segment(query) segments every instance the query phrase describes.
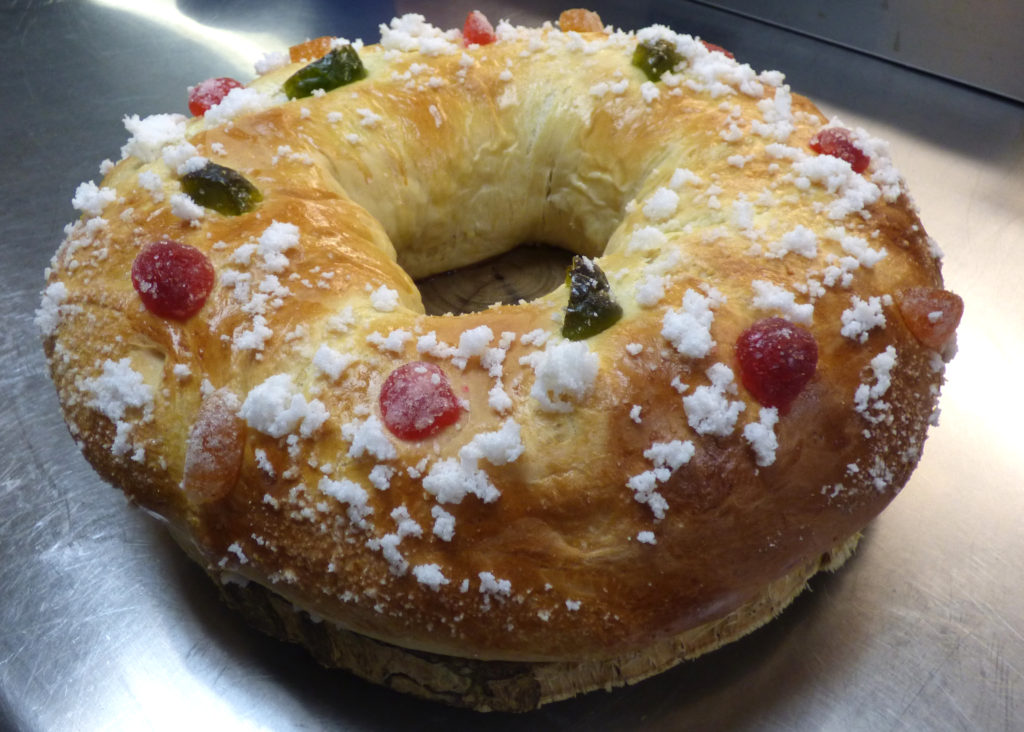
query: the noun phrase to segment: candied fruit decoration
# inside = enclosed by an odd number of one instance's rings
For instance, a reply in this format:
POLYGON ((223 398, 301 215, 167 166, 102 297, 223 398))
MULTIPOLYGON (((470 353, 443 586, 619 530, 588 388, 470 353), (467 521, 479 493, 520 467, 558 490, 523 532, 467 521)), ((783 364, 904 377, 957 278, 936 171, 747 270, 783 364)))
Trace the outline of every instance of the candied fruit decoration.
POLYGON ((322 57, 297 71, 284 82, 283 89, 289 99, 298 99, 311 96, 315 90, 321 89, 326 92, 367 77, 367 72, 357 52, 349 43, 332 50, 322 57))
POLYGON ((719 45, 702 40, 701 42, 708 51, 721 53, 731 59, 735 59, 734 54, 719 45))
POLYGON ((951 292, 937 288, 919 287, 906 290, 899 294, 897 299, 900 313, 911 332, 920 343, 929 348, 940 351, 951 341, 960 322, 964 308, 963 300, 957 295, 951 292))
POLYGON ((639 43, 636 48, 632 57, 632 64, 644 72, 650 81, 657 82, 663 74, 676 68, 684 59, 671 42, 666 39, 659 39, 649 43, 639 43))
POLYGON ((562 328, 562 335, 569 340, 582 340, 602 332, 619 320, 623 313, 621 306, 613 299, 610 286, 605 275, 591 259, 577 255, 573 259, 567 272, 566 284, 569 288, 569 297, 562 328))
POLYGON ((322 36, 290 47, 289 50, 289 58, 292 63, 296 63, 312 59, 318 59, 328 54, 331 50, 333 39, 331 36, 322 36))
POLYGON ((205 80, 194 86, 189 88, 188 95, 188 107, 192 115, 197 117, 204 116, 209 109, 220 104, 233 88, 243 88, 243 83, 228 77, 220 77, 205 80))
POLYGON ((201 168, 183 175, 180 180, 181 188, 198 204, 227 216, 236 216, 252 210, 258 202, 262 200, 262 196, 257 188, 235 170, 209 162, 201 168))
POLYGON ((807 330, 780 317, 771 317, 755 323, 741 334, 736 345, 736 355, 739 363, 742 383, 759 403, 767 407, 775 407, 785 413, 815 373, 818 356, 818 347, 813 335, 807 330))
POLYGON ((598 13, 586 9, 578 8, 564 10, 560 15, 558 22, 559 28, 564 32, 574 31, 577 32, 604 32, 604 27, 598 13))
POLYGON ((870 163, 870 157, 855 144, 853 132, 845 128, 832 127, 821 130, 811 139, 809 146, 817 153, 836 157, 849 163, 855 173, 863 173, 868 167, 870 163))
POLYGON ((213 287, 215 276, 214 268, 204 253, 194 247, 171 240, 159 240, 144 247, 134 260, 131 270, 131 279, 134 287, 147 310, 159 316, 180 320, 187 320, 202 308, 213 287))
POLYGON ((193 502, 200 504, 219 499, 229 493, 240 473, 245 441, 245 424, 237 415, 238 407, 237 401, 231 392, 225 389, 219 389, 204 397, 188 437, 182 486, 186 494, 193 502))
POLYGON ((495 42, 496 36, 493 27, 484 14, 477 10, 470 11, 466 18, 463 30, 463 38, 465 45, 477 44, 478 45, 487 45, 495 42))
POLYGON ((397 368, 389 374, 381 389, 379 400, 383 422, 394 435, 405 440, 420 440, 435 434, 458 420, 461 407, 444 372, 436 365, 425 362, 411 362, 397 368))

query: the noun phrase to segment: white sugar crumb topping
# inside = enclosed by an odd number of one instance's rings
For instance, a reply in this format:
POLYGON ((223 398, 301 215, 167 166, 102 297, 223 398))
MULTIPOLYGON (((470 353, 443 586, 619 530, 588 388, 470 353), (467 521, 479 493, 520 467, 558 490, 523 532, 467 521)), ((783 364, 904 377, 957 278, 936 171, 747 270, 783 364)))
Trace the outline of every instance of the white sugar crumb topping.
POLYGON ((186 133, 187 118, 179 114, 156 114, 141 119, 137 114, 123 117, 123 124, 131 136, 121 150, 122 157, 134 156, 144 162, 153 162, 159 157, 163 147, 172 143, 183 141, 186 133))
POLYGON ((698 175, 689 169, 685 168, 677 168, 673 173, 668 186, 676 191, 686 185, 699 185, 703 182, 698 175))
POLYGON ((397 457, 397 450, 386 433, 382 423, 377 416, 370 416, 362 420, 356 419, 342 425, 341 428, 343 437, 351 443, 347 455, 352 458, 357 458, 367 455, 374 457, 380 460, 389 460, 397 457))
POLYGON ((150 192, 154 201, 159 202, 163 200, 164 196, 163 189, 164 185, 163 181, 159 175, 152 171, 141 171, 137 177, 137 182, 140 187, 150 192))
POLYGON ((431 509, 431 515, 434 519, 434 523, 432 531, 434 535, 446 542, 450 542, 454 536, 455 526, 455 517, 440 506, 435 505, 431 509))
POLYGON ((478 433, 465 445, 459 450, 459 457, 464 465, 475 468, 480 459, 485 459, 492 464, 498 466, 513 462, 522 454, 524 448, 521 438, 521 427, 514 419, 506 419, 500 428, 495 431, 478 433))
POLYGON ((247 329, 241 326, 233 333, 232 344, 233 349, 240 350, 246 350, 261 351, 265 345, 267 340, 273 336, 273 332, 267 325, 266 317, 258 314, 253 317, 251 327, 247 329))
POLYGON ((366 490, 358 484, 348 479, 343 479, 336 481, 326 477, 321 478, 317 486, 320 492, 335 499, 341 503, 347 504, 347 515, 352 524, 360 528, 367 528, 366 518, 373 513, 373 508, 368 504, 369 496, 366 490))
POLYGON ((478 467, 480 459, 484 459, 494 465, 500 466, 516 460, 522 454, 524 447, 520 437, 521 431, 519 424, 508 418, 498 430, 490 432, 481 432, 460 449, 458 460, 451 458, 435 462, 423 480, 423 488, 441 503, 459 504, 468 495, 474 495, 487 504, 493 502, 501 495, 485 472, 478 467))
POLYGON ((371 129, 376 127, 382 119, 381 115, 378 114, 367 108, 357 108, 356 111, 360 117, 359 124, 363 127, 371 129))
POLYGON ((276 438, 297 433, 304 438, 310 436, 320 428, 329 416, 324 404, 316 399, 307 401, 294 385, 291 375, 282 373, 270 377, 250 391, 237 414, 253 429, 276 438))
POLYGON ((510 580, 497 578, 493 573, 486 571, 478 573, 478 578, 480 582, 479 592, 482 594, 500 597, 509 597, 511 594, 511 584, 510 580))
MULTIPOLYGON (((132 369, 130 359, 124 358, 116 362, 108 359, 104 362, 102 372, 98 377, 84 379, 81 384, 82 391, 93 393, 86 405, 95 409, 115 423, 115 438, 111 446, 111 452, 117 456, 126 455, 132 448, 130 440, 133 424, 123 419, 129 409, 143 409, 143 420, 151 417, 153 406, 153 395, 151 387, 144 382, 142 375, 132 369)), ((145 457, 141 447, 135 450, 131 458, 141 462, 145 457)))
POLYGON ((795 253, 809 259, 815 258, 818 252, 817 245, 817 236, 813 231, 799 224, 777 240, 769 244, 768 256, 772 258, 780 258, 789 253, 795 253))
POLYGON ((271 51, 263 54, 254 64, 254 72, 258 75, 263 75, 270 72, 288 65, 292 62, 288 53, 280 51, 271 51))
POLYGON ((439 589, 441 585, 449 584, 449 580, 444 575, 439 565, 434 563, 419 565, 412 567, 412 574, 420 583, 435 591, 439 589))
POLYGON ((423 488, 441 503, 459 504, 466 496, 471 494, 476 496, 485 503, 493 503, 501 495, 482 470, 469 468, 454 459, 450 458, 433 463, 429 472, 423 479, 423 488))
MULTIPOLYGON (((876 327, 883 328, 887 324, 883 309, 883 298, 872 296, 866 301, 854 295, 851 299, 851 307, 841 313, 842 326, 840 330, 841 335, 864 344, 868 339, 869 331, 876 327)), ((885 296, 888 300, 887 304, 891 304, 891 296, 885 296)))
POLYGON ((199 158, 203 161, 201 167, 207 162, 205 158, 200 158, 198 149, 186 140, 182 140, 165 145, 161 150, 160 155, 167 167, 181 175, 185 174, 180 170, 191 160, 199 158))
POLYGON ((649 81, 645 81, 641 85, 640 89, 641 95, 645 103, 649 104, 651 103, 660 96, 660 91, 654 83, 649 81))
POLYGON ((669 442, 655 442, 644 453, 644 457, 651 461, 657 468, 666 467, 673 471, 690 461, 695 453, 695 448, 692 442, 688 441, 673 440, 669 442))
POLYGON ((54 333, 60 320, 61 306, 67 301, 68 293, 66 285, 60 281, 49 284, 42 293, 40 306, 35 313, 34 321, 42 336, 48 336, 54 333))
POLYGON ((381 285, 370 293, 370 298, 371 306, 376 310, 380 312, 393 312, 397 307, 399 303, 399 296, 397 291, 384 285, 381 285))
POLYGON ((78 186, 71 202, 74 209, 96 216, 100 215, 106 206, 116 200, 117 194, 113 189, 106 187, 99 187, 91 180, 82 183, 78 186))
POLYGON ((258 89, 249 87, 232 88, 221 102, 208 110, 202 118, 207 126, 215 126, 228 122, 238 116, 243 115, 254 114, 287 101, 284 93, 269 94, 258 89))
POLYGON ((412 332, 402 329, 394 329, 384 336, 377 332, 373 332, 367 336, 367 342, 385 351, 400 354, 404 351, 405 345, 413 336, 412 332))
POLYGON ((192 155, 183 162, 176 166, 176 171, 179 176, 183 176, 203 169, 209 162, 208 158, 197 155, 192 155))
POLYGON ((566 599, 565 602, 566 609, 571 612, 575 612, 579 610, 582 604, 581 601, 570 599, 566 599))
POLYGON ((778 409, 761 407, 759 414, 759 421, 746 424, 742 434, 754 451, 757 465, 761 467, 766 467, 775 463, 778 441, 773 429, 778 421, 778 409))
POLYGON ((665 276, 647 272, 642 279, 637 282, 634 293, 634 297, 638 305, 647 308, 653 307, 659 303, 665 296, 665 291, 667 280, 665 276))
POLYGON ((777 312, 798 323, 812 323, 815 306, 811 303, 797 304, 793 293, 780 286, 764 280, 755 280, 751 283, 755 293, 750 305, 758 309, 777 312))
POLYGON ((427 56, 433 56, 460 53, 462 49, 458 43, 460 34, 457 30, 444 31, 426 22, 425 17, 419 14, 409 13, 392 19, 388 25, 380 24, 381 39, 380 44, 384 49, 406 52, 419 52, 427 56))
POLYGON ((484 354, 494 337, 493 331, 486 324, 461 332, 459 343, 452 360, 454 365, 463 370, 469 359, 475 356, 480 356, 484 354))
POLYGON ((642 209, 645 216, 650 220, 656 222, 662 222, 672 217, 675 213, 679 204, 679 195, 673 190, 669 188, 659 187, 647 200, 642 209))
POLYGON ((205 209, 199 205, 189 196, 183 193, 177 193, 172 195, 170 199, 171 209, 171 213, 175 216, 182 219, 192 221, 197 221, 205 216, 205 209))
POLYGON ((344 333, 348 331, 351 326, 355 324, 355 316, 353 306, 345 306, 342 310, 328 318, 327 325, 328 329, 335 332, 344 333))
POLYGON ((853 171, 849 163, 844 160, 827 155, 808 156, 794 163, 793 168, 798 177, 795 182, 798 187, 802 187, 805 183, 816 183, 823 186, 836 197, 825 207, 829 219, 840 220, 853 213, 858 213, 868 206, 878 201, 881 196, 881 191, 878 186, 853 171))
POLYGON ((539 402, 542 411, 568 412, 573 410, 572 401, 582 400, 593 386, 599 367, 599 357, 588 349, 585 341, 548 342, 544 350, 520 358, 520 363, 530 365, 536 375, 530 394, 539 402))
POLYGON ((859 265, 869 268, 873 267, 887 255, 886 250, 873 250, 865 239, 848 234, 842 227, 835 227, 825 232, 826 237, 838 242, 845 253, 854 258, 859 265))
POLYGON ((638 542, 647 544, 652 545, 656 545, 657 541, 655 535, 652 531, 641 531, 637 534, 636 538, 638 542))
POLYGON ((731 401, 726 397, 726 393, 735 393, 734 372, 723 363, 716 363, 707 369, 706 374, 712 384, 698 386, 692 394, 683 398, 684 409, 687 415, 689 425, 700 434, 708 434, 720 436, 727 436, 732 433, 739 415, 747 406, 741 401, 731 401))
POLYGON ((542 346, 547 342, 551 335, 548 331, 541 328, 537 328, 521 336, 520 341, 523 345, 532 345, 538 347, 542 346))
POLYGON ((648 505, 656 520, 664 519, 669 504, 656 489, 659 483, 663 483, 669 479, 674 471, 684 464, 688 463, 695 453, 695 446, 689 441, 674 440, 666 443, 656 441, 644 453, 644 457, 653 463, 654 468, 633 476, 627 482, 627 487, 633 492, 634 498, 639 503, 648 505))
POLYGON ((300 236, 298 227, 293 224, 274 220, 260 236, 257 246, 258 251, 264 262, 264 268, 270 273, 280 273, 287 268, 289 261, 284 252, 299 246, 300 236))
POLYGON ((664 233, 658 228, 650 226, 643 226, 634 231, 627 244, 626 251, 630 253, 637 252, 645 252, 657 250, 666 245, 668 240, 664 233))
POLYGON ((349 353, 342 353, 322 343, 313 356, 312 363, 317 370, 333 381, 338 379, 341 375, 357 358, 349 353))
POLYGON ((630 419, 634 422, 638 424, 642 424, 642 419, 641 415, 642 411, 642 405, 632 405, 629 415, 630 419))
POLYGON ((715 344, 710 330, 714 317, 713 309, 725 302, 724 296, 716 290, 712 288, 706 297, 692 289, 688 289, 684 295, 681 310, 668 310, 663 317, 662 336, 667 339, 680 354, 694 358, 701 358, 707 355, 715 344))
POLYGON ((112 421, 116 422, 122 420, 129 409, 140 408, 148 411, 153 408, 153 392, 151 387, 145 383, 142 374, 132 368, 130 359, 126 357, 116 361, 108 359, 103 362, 101 375, 83 380, 81 386, 83 390, 92 394, 92 398, 86 404, 95 409, 112 421))
POLYGON ((856 410, 871 421, 877 421, 870 413, 872 409, 881 410, 887 409, 888 405, 881 400, 891 385, 891 372, 897 361, 897 355, 894 347, 890 345, 885 350, 874 357, 870 363, 874 378, 874 384, 861 384, 857 389, 854 395, 854 405, 856 410))
POLYGON ((265 450, 258 448, 254 450, 254 456, 257 466, 270 477, 275 477, 276 472, 272 463, 268 457, 265 450))
POLYGON ((513 401, 500 382, 494 385, 488 392, 488 406, 500 414, 506 413, 513 405, 513 401))
POLYGON ((390 487, 390 481, 396 472, 395 468, 383 464, 379 464, 373 467, 368 476, 370 482, 378 491, 387 491, 390 487))

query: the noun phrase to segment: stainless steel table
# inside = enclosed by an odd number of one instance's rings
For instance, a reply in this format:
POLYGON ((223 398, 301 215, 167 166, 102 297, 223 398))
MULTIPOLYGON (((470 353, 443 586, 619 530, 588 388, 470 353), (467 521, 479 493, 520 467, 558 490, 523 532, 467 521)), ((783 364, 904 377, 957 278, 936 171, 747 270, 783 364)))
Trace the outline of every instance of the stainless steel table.
MULTIPOLYGON (((99 178, 98 161, 119 156, 123 114, 183 111, 185 86, 213 75, 247 77, 260 54, 327 31, 375 42, 377 21, 417 9, 441 26, 459 25, 470 4, 433 1, 353 4, 298 0, 294 3, 100 0, 93 2, 15 2, 0 10, 1 300, 0 441, 0 727, 25 730, 308 729, 674 730, 678 729, 999 730, 1024 729, 1024 372, 1024 106, 687 2, 591 2, 607 22, 628 28, 660 21, 720 43, 758 68, 782 68, 793 87, 819 101, 826 110, 889 139, 930 231, 946 251, 946 281, 967 300, 958 356, 949 369, 940 427, 932 431, 922 463, 904 493, 870 528, 856 558, 841 573, 820 579, 778 621, 729 648, 634 687, 550 706, 535 715, 481 717, 395 696, 340 673, 320 670, 301 652, 248 631, 218 602, 213 589, 153 522, 95 476, 80 457, 60 418, 32 321, 43 270, 73 212, 68 200, 80 181, 99 178)), ((487 14, 529 24, 557 15, 557 4, 476 2, 487 14)))

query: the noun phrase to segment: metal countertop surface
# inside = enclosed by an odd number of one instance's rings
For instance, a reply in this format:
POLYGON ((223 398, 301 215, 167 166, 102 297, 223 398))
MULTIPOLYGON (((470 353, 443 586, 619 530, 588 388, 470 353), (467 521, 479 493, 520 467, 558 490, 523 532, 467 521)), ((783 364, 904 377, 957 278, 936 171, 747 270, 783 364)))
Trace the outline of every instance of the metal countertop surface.
POLYGON ((98 162, 120 155, 123 115, 184 111, 185 86, 210 76, 252 77, 252 63, 264 53, 327 32, 376 42, 377 23, 404 12, 422 12, 438 26, 458 26, 471 7, 527 25, 556 17, 561 6, 546 3, 440 2, 357 4, 298 0, 294 3, 108 0, 91 2, 17 2, 0 10, 1 75, 0 340, 0 728, 16 730, 313 729, 670 730, 689 729, 844 730, 1007 730, 1024 728, 1024 468, 1021 449, 1024 376, 1024 106, 692 3, 590 2, 608 24, 634 29, 657 21, 721 44, 755 67, 782 69, 793 89, 811 97, 826 111, 889 140, 928 230, 944 249, 946 283, 966 301, 957 357, 948 369, 940 425, 931 431, 921 464, 903 493, 868 529, 857 555, 837 574, 821 578, 776 621, 738 643, 633 687, 559 703, 525 716, 479 715, 410 699, 316 666, 303 652, 251 632, 217 600, 215 590, 154 521, 98 479, 79 454, 61 419, 32 319, 45 268, 74 212, 69 201, 79 181, 99 179, 98 162))

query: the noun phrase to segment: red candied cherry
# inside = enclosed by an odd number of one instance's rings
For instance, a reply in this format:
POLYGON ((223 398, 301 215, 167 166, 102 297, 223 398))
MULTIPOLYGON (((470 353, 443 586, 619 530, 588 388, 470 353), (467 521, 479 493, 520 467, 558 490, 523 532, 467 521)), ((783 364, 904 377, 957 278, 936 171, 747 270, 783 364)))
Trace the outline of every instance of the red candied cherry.
POLYGON ((204 253, 194 247, 171 240, 159 240, 144 247, 132 263, 131 276, 133 285, 144 305, 151 312, 160 316, 185 321, 201 309, 213 287, 215 276, 214 268, 204 253))
POLYGON ((870 163, 870 158, 855 142, 853 133, 846 128, 832 127, 820 131, 810 140, 809 147, 817 153, 835 157, 848 162, 855 173, 863 173, 868 167, 870 163))
POLYGON ((190 88, 188 94, 188 107, 193 116, 199 117, 204 115, 211 108, 221 103, 232 89, 244 87, 242 83, 234 79, 225 77, 207 79, 190 88))
POLYGON ((705 41, 702 40, 701 42, 708 51, 713 52, 719 52, 731 59, 735 59, 734 54, 722 47, 722 46, 705 41))
POLYGON ((908 328, 918 341, 928 348, 940 351, 950 342, 960 322, 964 308, 963 300, 954 293, 936 288, 918 287, 905 290, 897 296, 899 310, 908 328))
POLYGON ((379 400, 383 422, 392 433, 404 440, 418 440, 431 436, 457 421, 461 407, 444 372, 436 365, 424 362, 411 362, 397 368, 389 374, 381 389, 379 400))
POLYGON ((466 45, 474 44, 485 45, 492 43, 497 39, 493 27, 484 14, 476 9, 467 14, 463 30, 463 38, 466 45))
POLYGON ((776 407, 784 414, 812 377, 815 371, 818 357, 818 348, 813 335, 807 330, 779 317, 771 317, 755 323, 741 334, 736 345, 736 355, 739 363, 742 383, 761 404, 767 407, 776 407))

